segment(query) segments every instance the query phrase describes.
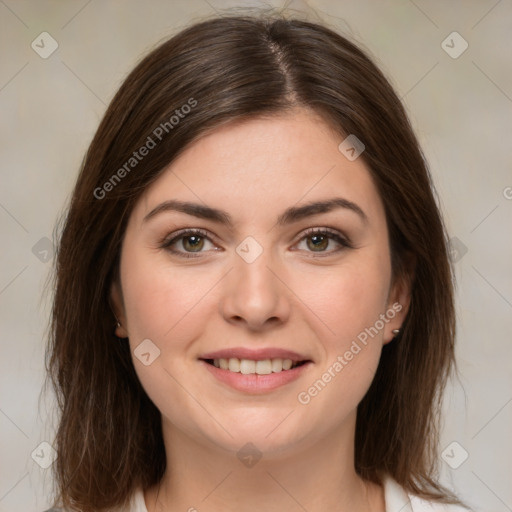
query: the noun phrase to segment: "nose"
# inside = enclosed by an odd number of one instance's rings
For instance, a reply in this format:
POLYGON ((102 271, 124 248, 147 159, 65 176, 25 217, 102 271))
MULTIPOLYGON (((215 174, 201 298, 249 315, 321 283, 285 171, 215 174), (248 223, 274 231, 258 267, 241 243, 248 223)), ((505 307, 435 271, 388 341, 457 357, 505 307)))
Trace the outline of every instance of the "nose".
POLYGON ((237 257, 233 270, 226 276, 223 293, 219 304, 221 313, 225 320, 232 324, 244 326, 252 331, 262 331, 282 325, 288 320, 291 308, 290 299, 290 292, 285 283, 284 276, 281 276, 264 252, 254 262, 248 263, 241 258, 237 257))

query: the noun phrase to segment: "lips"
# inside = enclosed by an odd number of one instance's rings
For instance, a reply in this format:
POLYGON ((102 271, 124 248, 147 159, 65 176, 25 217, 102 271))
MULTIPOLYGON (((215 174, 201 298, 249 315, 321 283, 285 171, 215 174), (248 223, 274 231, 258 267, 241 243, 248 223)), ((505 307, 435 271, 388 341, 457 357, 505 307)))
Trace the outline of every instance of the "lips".
POLYGON ((296 363, 311 360, 306 356, 290 350, 276 348, 260 349, 250 349, 242 347, 225 349, 204 354, 198 358, 204 360, 227 359, 236 358, 257 361, 269 359, 290 359, 291 361, 296 363))
POLYGON ((290 382, 299 377, 313 361, 306 356, 293 351, 282 349, 262 349, 232 348, 203 354, 198 358, 209 372, 220 381, 240 391, 255 393, 270 391, 290 382))

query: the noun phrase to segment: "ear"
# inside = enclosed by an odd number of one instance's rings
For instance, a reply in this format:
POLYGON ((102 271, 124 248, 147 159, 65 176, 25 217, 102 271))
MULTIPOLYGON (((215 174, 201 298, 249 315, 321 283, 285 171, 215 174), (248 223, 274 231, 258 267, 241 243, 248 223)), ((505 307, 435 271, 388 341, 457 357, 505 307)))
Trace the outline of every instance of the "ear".
POLYGON ((389 292, 386 314, 389 321, 385 326, 384 335, 384 345, 390 342, 398 335, 391 332, 396 329, 401 330, 409 309, 411 300, 412 284, 414 277, 415 262, 416 260, 415 255, 409 254, 405 265, 400 275, 395 276, 389 292))
POLYGON ((111 307, 115 316, 115 321, 119 322, 120 326, 116 325, 115 329, 115 333, 117 337, 122 338, 128 338, 127 324, 126 319, 124 304, 121 287, 117 280, 112 283, 110 293, 110 301, 111 307))

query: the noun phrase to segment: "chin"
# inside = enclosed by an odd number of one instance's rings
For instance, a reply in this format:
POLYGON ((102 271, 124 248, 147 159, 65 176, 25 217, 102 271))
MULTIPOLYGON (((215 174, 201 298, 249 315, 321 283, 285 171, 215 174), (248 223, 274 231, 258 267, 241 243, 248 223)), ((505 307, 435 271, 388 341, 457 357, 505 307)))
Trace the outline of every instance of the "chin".
POLYGON ((246 445, 250 445, 255 449, 265 454, 265 458, 283 455, 290 450, 299 448, 309 438, 314 438, 313 429, 309 429, 303 422, 298 423, 291 409, 274 414, 268 412, 256 418, 251 414, 234 424, 225 417, 223 422, 221 418, 217 418, 228 432, 217 426, 215 432, 219 435, 212 436, 212 431, 205 432, 205 436, 216 446, 227 451, 237 452, 245 447, 250 450, 246 445))

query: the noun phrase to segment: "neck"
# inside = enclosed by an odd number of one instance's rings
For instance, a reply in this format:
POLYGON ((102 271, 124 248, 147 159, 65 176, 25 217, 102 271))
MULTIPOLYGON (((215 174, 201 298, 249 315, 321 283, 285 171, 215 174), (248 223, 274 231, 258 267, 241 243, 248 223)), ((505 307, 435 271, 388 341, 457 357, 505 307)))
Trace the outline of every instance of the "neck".
POLYGON ((233 510, 279 512, 286 510, 317 512, 328 510, 339 512, 381 512, 385 510, 383 490, 380 486, 364 481, 356 474, 353 463, 354 421, 351 429, 325 437, 308 446, 293 450, 293 454, 264 454, 258 463, 248 457, 246 465, 236 455, 213 445, 201 444, 164 423, 164 440, 167 451, 167 469, 160 484, 147 491, 145 497, 148 512, 202 511, 221 512, 233 510))

